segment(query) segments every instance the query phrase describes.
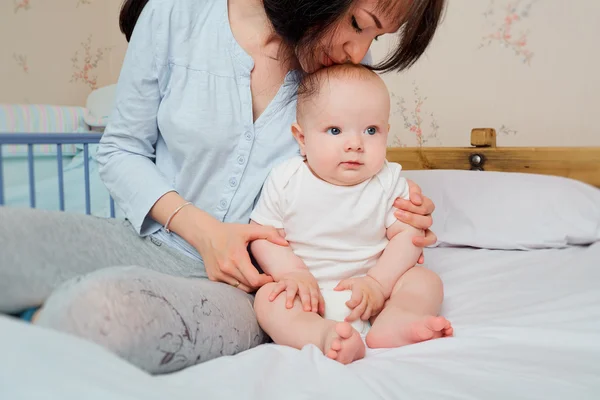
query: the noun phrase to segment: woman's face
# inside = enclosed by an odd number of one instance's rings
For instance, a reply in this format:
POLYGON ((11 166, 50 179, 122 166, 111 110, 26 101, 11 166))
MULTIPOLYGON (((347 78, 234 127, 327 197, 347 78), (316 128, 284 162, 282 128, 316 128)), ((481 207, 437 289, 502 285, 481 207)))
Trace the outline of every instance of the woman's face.
MULTIPOLYGON (((381 0, 356 0, 348 12, 339 21, 336 27, 324 36, 313 50, 309 57, 300 57, 300 63, 304 71, 313 72, 321 68, 336 64, 342 64, 348 62, 359 64, 365 56, 373 41, 383 34, 396 32, 401 27, 397 19, 391 19, 391 14, 397 16, 397 12, 383 14, 378 7, 381 0)), ((392 8, 400 7, 407 9, 408 0, 391 0, 398 3, 392 8)))

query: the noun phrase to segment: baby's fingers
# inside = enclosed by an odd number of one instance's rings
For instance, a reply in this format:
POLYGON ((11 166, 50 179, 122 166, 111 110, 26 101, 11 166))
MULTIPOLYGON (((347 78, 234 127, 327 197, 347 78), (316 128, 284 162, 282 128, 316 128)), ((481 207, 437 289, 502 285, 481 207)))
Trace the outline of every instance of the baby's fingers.
POLYGON ((352 288, 352 279, 347 279, 339 282, 337 286, 333 289, 334 291, 351 290, 352 288))
POLYGON ((298 292, 298 285, 294 282, 292 282, 287 285, 286 291, 287 297, 286 304, 286 308, 292 308, 293 306, 296 295, 298 292))
POLYGON ((346 304, 349 308, 353 309, 358 305, 360 304, 363 299, 363 294, 360 288, 356 288, 356 289, 352 291, 352 294, 351 299, 346 302, 346 304))
POLYGON ((286 289, 286 285, 283 281, 279 281, 274 287, 269 297, 269 301, 273 301, 286 289))
POLYGON ((362 300, 358 306, 354 308, 350 314, 346 318, 346 322, 351 322, 358 319, 364 313, 367 306, 367 297, 363 296, 362 300))
POLYGON ((319 310, 319 302, 320 298, 319 291, 318 287, 316 287, 310 286, 311 306, 311 311, 314 312, 318 312, 319 310))
POLYGON ((299 295, 304 311, 311 311, 311 293, 310 288, 306 285, 302 283, 298 285, 298 289, 299 295))
POLYGON ((364 312, 361 316, 361 320, 366 321, 367 321, 371 318, 373 311, 372 305, 369 302, 369 305, 368 303, 364 312))
POLYGON ((321 293, 319 291, 319 296, 318 294, 319 299, 318 312, 321 316, 324 316, 325 312, 325 302, 323 297, 321 293))

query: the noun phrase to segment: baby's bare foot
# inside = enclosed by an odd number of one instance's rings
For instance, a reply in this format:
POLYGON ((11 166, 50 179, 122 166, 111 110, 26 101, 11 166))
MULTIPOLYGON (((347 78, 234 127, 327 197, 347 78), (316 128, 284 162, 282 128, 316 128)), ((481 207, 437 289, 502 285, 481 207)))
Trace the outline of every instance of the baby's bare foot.
POLYGON ((451 324, 446 318, 439 316, 430 316, 403 314, 392 320, 380 320, 373 327, 366 338, 367 345, 371 348, 393 348, 429 340, 453 335, 453 329, 451 324))
POLYGON ((331 324, 330 328, 325 331, 323 337, 323 346, 322 348, 324 355, 343 364, 348 364, 356 360, 363 358, 365 354, 365 346, 358 332, 347 322, 340 322, 331 324))

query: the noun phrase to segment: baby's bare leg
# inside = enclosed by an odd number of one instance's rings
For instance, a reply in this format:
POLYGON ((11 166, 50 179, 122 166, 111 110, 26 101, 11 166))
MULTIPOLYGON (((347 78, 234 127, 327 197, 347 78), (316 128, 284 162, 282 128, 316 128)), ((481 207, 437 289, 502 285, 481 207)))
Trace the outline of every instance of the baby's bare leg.
POLYGON ((365 346, 358 332, 347 322, 337 322, 323 318, 317 313, 304 311, 299 298, 295 299, 293 308, 289 309, 285 306, 286 299, 285 292, 280 295, 273 301, 269 301, 269 296, 273 289, 275 283, 269 283, 261 288, 256 295, 254 305, 259 323, 265 332, 272 338, 275 343, 301 349, 308 344, 313 344, 319 347, 327 357, 345 364, 364 357, 365 353, 365 346))
POLYGON ((443 299, 443 285, 439 277, 433 272, 422 267, 415 266, 402 275, 396 284, 390 298, 386 303, 381 313, 372 321, 373 325, 366 338, 367 345, 371 348, 392 348, 423 341, 452 335, 453 329, 449 321, 438 315, 443 299))

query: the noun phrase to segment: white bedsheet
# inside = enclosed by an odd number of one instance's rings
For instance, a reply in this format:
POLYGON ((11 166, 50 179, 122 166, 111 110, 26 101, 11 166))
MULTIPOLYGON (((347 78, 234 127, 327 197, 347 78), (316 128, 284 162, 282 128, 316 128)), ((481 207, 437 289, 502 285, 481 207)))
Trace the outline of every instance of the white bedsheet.
POLYGON ((192 399, 503 399, 600 399, 600 242, 590 247, 522 252, 464 249, 429 249, 426 253, 427 265, 441 275, 445 283, 446 298, 443 313, 455 326, 455 337, 427 342, 398 349, 370 351, 365 359, 346 367, 324 358, 314 346, 308 346, 301 351, 274 345, 265 345, 232 357, 223 357, 170 375, 152 377, 138 370, 93 344, 4 318, 0 320, 0 399, 192 399))

